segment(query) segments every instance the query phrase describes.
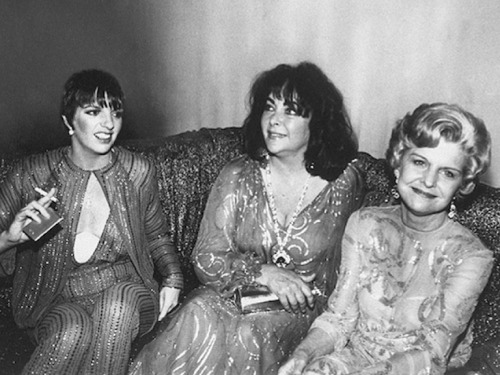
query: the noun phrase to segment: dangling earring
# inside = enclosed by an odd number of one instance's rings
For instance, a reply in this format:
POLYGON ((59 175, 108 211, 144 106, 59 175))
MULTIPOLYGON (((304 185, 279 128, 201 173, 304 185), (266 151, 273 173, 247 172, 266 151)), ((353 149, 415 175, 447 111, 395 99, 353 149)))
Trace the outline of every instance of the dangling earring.
POLYGON ((68 131, 69 135, 72 136, 74 135, 74 131, 71 127, 68 131))
POLYGON ((454 197, 451 202, 449 208, 448 216, 450 219, 454 219, 456 217, 457 213, 457 209, 455 203, 455 197, 454 197))
POLYGON ((400 196, 398 189, 397 191, 397 186, 399 178, 399 170, 397 169, 394 170, 395 183, 391 190, 391 194, 392 196, 395 200, 399 200, 400 196))
POLYGON ((398 193, 397 187, 395 184, 391 190, 391 194, 392 196, 395 200, 399 200, 400 196, 399 191, 398 193))

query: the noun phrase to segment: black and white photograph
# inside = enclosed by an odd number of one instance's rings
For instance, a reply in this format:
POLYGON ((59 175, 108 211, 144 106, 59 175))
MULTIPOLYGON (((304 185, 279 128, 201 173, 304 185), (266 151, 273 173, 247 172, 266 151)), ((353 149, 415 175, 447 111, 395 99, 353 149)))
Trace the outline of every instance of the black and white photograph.
POLYGON ((500 375, 500 4, 497 0, 2 0, 0 10, 0 375, 500 375))

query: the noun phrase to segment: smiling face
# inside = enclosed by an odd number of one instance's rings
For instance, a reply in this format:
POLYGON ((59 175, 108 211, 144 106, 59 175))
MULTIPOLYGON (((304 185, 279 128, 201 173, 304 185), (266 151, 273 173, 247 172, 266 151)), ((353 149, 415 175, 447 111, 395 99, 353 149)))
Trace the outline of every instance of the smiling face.
POLYGON ((268 152, 273 155, 280 156, 286 156, 290 155, 295 156, 298 154, 303 155, 306 151, 309 139, 309 126, 311 115, 304 117, 300 116, 298 105, 296 102, 278 98, 271 94, 267 99, 261 119, 261 127, 268 152))
POLYGON ((101 105, 95 102, 86 105, 77 107, 71 124, 64 118, 66 126, 74 131, 74 133, 71 138, 72 144, 72 152, 75 160, 83 161, 87 161, 91 164, 100 160, 109 161, 108 155, 122 127, 122 109, 114 109, 109 105, 101 105))
POLYGON ((403 210, 408 220, 424 221, 430 227, 434 221, 440 223, 445 219, 448 207, 456 192, 463 186, 464 180, 463 172, 466 164, 465 156, 459 144, 441 140, 437 147, 410 148, 403 155, 400 166, 396 169, 395 174, 397 178, 397 187, 401 197, 403 210))

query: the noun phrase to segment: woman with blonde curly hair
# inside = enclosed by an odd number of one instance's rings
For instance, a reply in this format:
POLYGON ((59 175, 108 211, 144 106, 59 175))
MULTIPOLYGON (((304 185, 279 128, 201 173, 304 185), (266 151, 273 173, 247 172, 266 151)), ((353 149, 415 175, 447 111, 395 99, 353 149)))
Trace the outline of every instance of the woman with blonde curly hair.
POLYGON ((402 119, 393 130, 387 155, 388 162, 394 170, 399 205, 364 208, 354 213, 348 221, 342 244, 342 260, 338 283, 328 302, 328 309, 316 319, 304 341, 297 347, 289 360, 280 370, 279 374, 360 374, 392 374, 396 375, 443 374, 447 368, 463 365, 470 356, 471 332, 469 323, 479 296, 486 284, 493 265, 493 255, 474 234, 453 219, 455 208, 454 200, 472 191, 479 175, 485 171, 490 161, 490 137, 482 121, 455 105, 436 103, 422 105, 402 119))

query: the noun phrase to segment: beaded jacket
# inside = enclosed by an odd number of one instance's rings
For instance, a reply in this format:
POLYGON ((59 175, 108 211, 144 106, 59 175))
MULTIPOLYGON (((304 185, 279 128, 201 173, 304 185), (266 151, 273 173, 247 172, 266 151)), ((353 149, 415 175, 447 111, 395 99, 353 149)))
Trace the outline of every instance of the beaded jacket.
POLYGON ((182 273, 175 249, 168 233, 158 194, 158 189, 154 166, 146 158, 119 147, 115 147, 109 164, 99 170, 91 171, 81 170, 68 156, 69 147, 64 147, 20 160, 0 187, 0 231, 7 230, 17 212, 31 201, 38 198, 35 187, 48 191, 55 186, 58 203, 55 208, 62 221, 60 226, 51 231, 37 242, 29 241, 0 255, 0 274, 14 274, 12 306, 16 324, 22 328, 32 328, 54 302, 64 285, 67 274, 74 260, 73 249, 76 231, 88 180, 93 172, 100 185, 109 204, 110 211, 128 250, 130 258, 138 274, 151 293, 158 313, 158 283, 154 277, 155 266, 162 279, 161 285, 180 289, 183 285, 182 273))

